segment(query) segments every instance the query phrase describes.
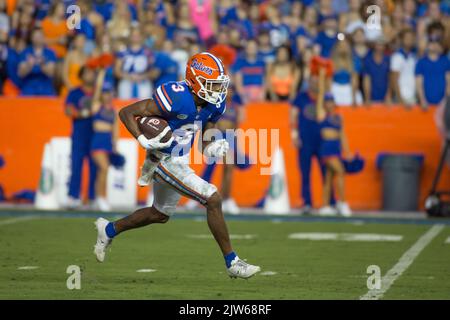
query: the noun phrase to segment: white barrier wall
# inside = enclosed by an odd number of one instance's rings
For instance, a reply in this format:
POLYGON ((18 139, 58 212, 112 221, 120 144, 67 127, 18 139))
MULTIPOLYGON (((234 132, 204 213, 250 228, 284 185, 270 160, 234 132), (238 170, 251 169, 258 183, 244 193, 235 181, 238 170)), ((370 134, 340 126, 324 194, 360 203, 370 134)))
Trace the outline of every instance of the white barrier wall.
MULTIPOLYGON (((68 183, 71 175, 70 166, 71 139, 67 137, 54 137, 46 146, 43 154, 41 180, 40 185, 46 186, 43 189, 39 186, 35 204, 37 208, 46 209, 60 209, 66 206, 68 198, 68 183), (51 177, 51 182, 48 178, 51 177)), ((126 163, 124 167, 120 170, 111 166, 108 173, 107 197, 109 202, 113 208, 132 208, 136 206, 137 202, 137 186, 136 182, 137 178, 138 150, 136 141, 133 139, 119 139, 117 147, 119 153, 125 157, 126 163)))

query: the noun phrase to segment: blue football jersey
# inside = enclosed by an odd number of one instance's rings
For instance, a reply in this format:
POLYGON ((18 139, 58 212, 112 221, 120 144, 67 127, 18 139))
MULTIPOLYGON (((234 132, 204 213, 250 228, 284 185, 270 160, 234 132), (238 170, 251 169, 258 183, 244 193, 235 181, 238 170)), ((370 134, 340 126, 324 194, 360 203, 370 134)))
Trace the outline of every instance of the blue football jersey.
POLYGON ((218 105, 209 103, 198 110, 191 92, 187 84, 183 81, 177 82, 173 81, 164 83, 158 87, 153 95, 153 99, 163 116, 167 121, 173 133, 174 141, 171 146, 160 151, 178 156, 186 155, 191 149, 197 131, 204 129, 207 122, 216 123, 226 110, 225 101, 218 105))

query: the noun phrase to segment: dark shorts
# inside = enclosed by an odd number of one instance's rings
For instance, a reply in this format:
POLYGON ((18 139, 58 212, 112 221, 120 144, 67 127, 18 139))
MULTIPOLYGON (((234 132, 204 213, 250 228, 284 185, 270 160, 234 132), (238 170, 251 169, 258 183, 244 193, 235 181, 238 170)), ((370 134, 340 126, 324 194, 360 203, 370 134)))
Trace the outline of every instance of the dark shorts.
POLYGON ((322 140, 320 144, 319 154, 322 161, 326 160, 327 158, 338 157, 340 158, 341 154, 341 144, 340 140, 322 140))
POLYGON ((91 153, 100 152, 102 152, 111 153, 113 149, 112 142, 112 133, 106 132, 95 132, 93 135, 91 143, 91 153))

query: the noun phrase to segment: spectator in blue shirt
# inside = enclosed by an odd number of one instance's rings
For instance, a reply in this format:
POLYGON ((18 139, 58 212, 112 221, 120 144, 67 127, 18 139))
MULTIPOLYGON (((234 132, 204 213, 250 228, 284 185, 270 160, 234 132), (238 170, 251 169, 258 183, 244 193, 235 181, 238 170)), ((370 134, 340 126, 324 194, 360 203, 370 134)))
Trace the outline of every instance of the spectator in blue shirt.
POLYGON ((74 30, 80 34, 84 34, 86 39, 85 49, 85 53, 89 55, 93 52, 96 46, 96 39, 98 35, 103 33, 104 25, 104 21, 102 16, 92 9, 92 3, 87 0, 84 0, 76 2, 80 9, 81 20, 80 21, 80 28, 74 30))
POLYGON ((265 85, 264 81, 265 73, 265 64, 258 54, 258 43, 254 40, 249 40, 246 45, 245 50, 245 56, 238 58, 232 68, 232 70, 235 75, 235 83, 238 94, 243 98, 244 103, 256 101, 262 101, 265 95, 265 85))
POLYGON ((133 21, 137 21, 137 15, 138 17, 137 11, 135 6, 127 1, 119 0, 108 0, 106 1, 97 1, 96 0, 97 4, 95 4, 95 10, 102 16, 105 21, 109 21, 112 17, 113 16, 113 12, 117 9, 117 6, 121 6, 123 2, 127 5, 133 21))
POLYGON ((273 5, 268 5, 266 9, 266 15, 269 20, 261 24, 261 29, 269 32, 271 44, 274 47, 278 47, 289 42, 290 30, 288 26, 283 23, 278 8, 273 5))
POLYGON ((443 55, 443 47, 441 38, 435 37, 431 37, 428 42, 426 55, 418 60, 415 71, 416 77, 416 84, 419 101, 422 108, 427 109, 429 105, 439 105, 446 95, 450 94, 450 62, 447 56, 443 55))
POLYGON ((227 13, 224 17, 221 22, 222 26, 228 26, 226 27, 236 28, 240 30, 243 38, 247 39, 251 39, 256 36, 256 32, 255 27, 252 22, 249 18, 249 6, 245 3, 239 3, 238 5, 227 10, 227 13), (225 24, 222 22, 226 22, 225 24))
POLYGON ((184 41, 189 41, 197 43, 200 43, 201 39, 197 26, 193 22, 191 18, 188 4, 184 3, 179 5, 176 12, 176 20, 175 24, 168 26, 167 33, 168 38, 172 40, 177 43, 184 41))
POLYGON ((171 58, 168 52, 160 51, 155 53, 155 57, 154 68, 158 69, 159 73, 155 78, 153 85, 155 89, 164 83, 171 81, 178 81, 178 69, 179 67, 177 62, 171 58))
POLYGON ((20 61, 20 54, 26 46, 26 40, 15 37, 10 37, 9 41, 6 66, 7 68, 7 77, 18 90, 21 86, 22 81, 21 77, 19 77, 18 73, 18 69, 20 61))
POLYGON ((20 55, 20 61, 18 73, 22 80, 21 89, 21 94, 26 96, 35 95, 53 96, 56 94, 53 83, 55 72, 55 67, 56 57, 54 52, 45 46, 43 31, 37 28, 32 31, 31 38, 31 46, 27 47, 20 55))
POLYGON ((258 39, 259 56, 261 57, 265 64, 272 63, 275 59, 275 51, 273 47, 270 42, 270 37, 269 32, 264 30, 260 32, 257 39, 258 39))
POLYGON ((136 27, 132 29, 130 36, 130 43, 126 50, 118 54, 118 59, 116 60, 115 73, 119 80, 118 89, 118 95, 120 99, 127 99, 136 98, 143 99, 151 96, 153 88, 150 79, 154 79, 158 71, 149 67, 153 63, 154 59, 153 53, 143 45, 143 40, 140 28, 136 27))
POLYGON ((389 82, 390 62, 390 58, 386 53, 386 44, 384 38, 378 38, 373 45, 373 49, 369 53, 364 60, 362 74, 363 72, 363 81, 364 97, 366 101, 366 105, 370 105, 373 103, 390 103, 390 87, 389 82))
POLYGON ((303 26, 299 26, 292 34, 291 36, 291 40, 293 52, 295 56, 300 56, 307 48, 312 47, 313 44, 315 39, 308 33, 307 29, 303 26))
POLYGON ((318 34, 315 40, 315 52, 321 56, 325 58, 330 58, 332 50, 337 41, 337 27, 338 29, 337 17, 334 15, 329 15, 321 17, 321 22, 322 30, 318 34))

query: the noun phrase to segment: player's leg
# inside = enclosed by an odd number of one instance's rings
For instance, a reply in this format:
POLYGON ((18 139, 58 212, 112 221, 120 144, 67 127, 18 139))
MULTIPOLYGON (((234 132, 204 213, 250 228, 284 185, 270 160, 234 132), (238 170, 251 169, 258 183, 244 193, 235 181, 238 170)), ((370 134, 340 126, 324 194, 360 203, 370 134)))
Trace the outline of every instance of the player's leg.
MULTIPOLYGON (((205 168, 201 176, 202 179, 208 182, 210 182, 217 166, 216 161, 211 162, 213 163, 206 164, 205 168)), ((198 205, 197 201, 193 199, 189 199, 185 205, 186 210, 192 210, 196 209, 198 205)))
POLYGON ((233 278, 239 277, 242 278, 249 278, 261 270, 259 266, 251 265, 240 259, 232 248, 228 230, 222 211, 222 204, 221 197, 218 192, 216 192, 208 198, 205 205, 207 209, 207 222, 209 228, 220 248, 224 257, 228 275, 233 278))
POLYGON ((158 223, 165 223, 169 220, 169 216, 159 211, 153 206, 139 209, 127 216, 113 223, 115 230, 114 236, 125 231, 146 226, 151 224, 158 223))
POLYGON ((180 198, 180 195, 166 183, 157 178, 153 185, 155 198, 153 206, 140 209, 125 217, 114 222, 110 222, 106 219, 100 218, 95 222, 98 231, 97 240, 94 251, 98 261, 103 263, 105 256, 105 251, 115 237, 119 234, 128 230, 134 229, 157 223, 166 223, 169 219, 170 215, 173 213, 180 198))
POLYGON ((155 171, 155 175, 168 183, 178 192, 203 204, 207 210, 207 221, 209 228, 220 248, 224 256, 228 274, 232 277, 248 278, 260 271, 259 267, 248 264, 240 259, 232 248, 226 223, 222 211, 222 200, 215 186, 202 179, 189 167, 187 163, 180 162, 171 158, 166 161, 162 161, 155 171))
POLYGON ((127 230, 133 229, 156 223, 164 223, 168 221, 169 217, 163 214, 153 207, 148 207, 146 208, 138 209, 130 215, 115 222, 111 222, 103 218, 98 218, 95 222, 97 230, 97 241, 94 247, 94 253, 99 262, 103 262, 105 258, 106 250, 111 243, 113 238, 115 238, 118 234, 127 230))
POLYGON ((132 214, 115 222, 114 224, 115 230, 117 234, 131 229, 143 227, 155 223, 166 223, 169 219, 170 216, 174 211, 181 197, 178 193, 171 188, 171 186, 158 177, 156 177, 153 187, 154 199, 154 203, 152 207, 145 208, 137 210, 132 214))
POLYGON ((215 239, 219 246, 224 256, 226 256, 233 252, 227 226, 225 222, 224 217, 222 211, 222 199, 218 192, 216 192, 208 198, 205 205, 207 210, 207 220, 208 226, 215 239))

